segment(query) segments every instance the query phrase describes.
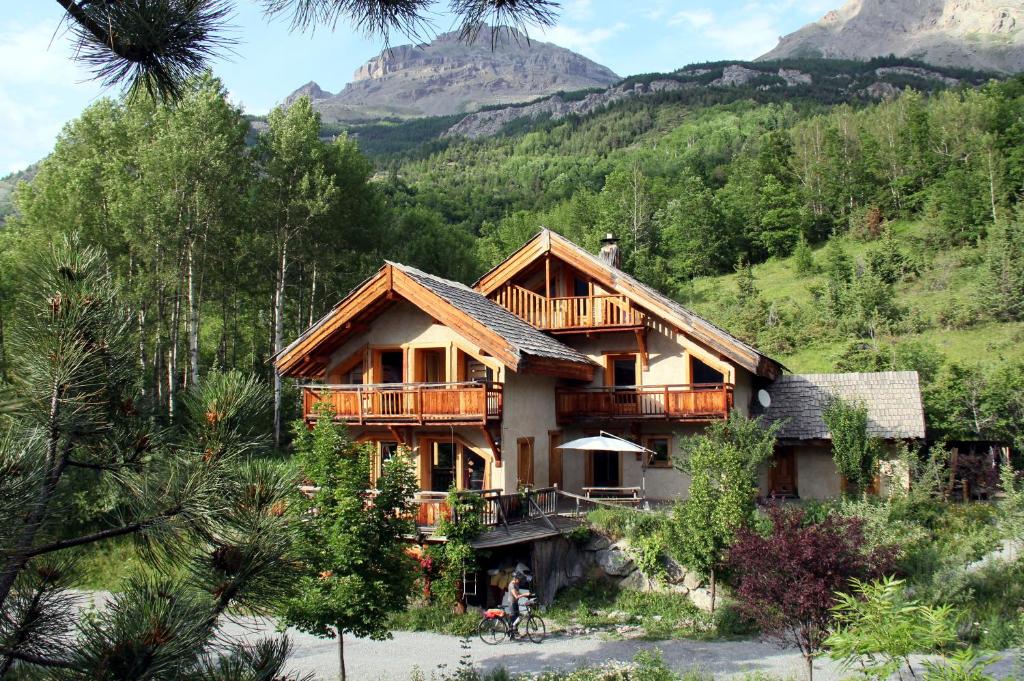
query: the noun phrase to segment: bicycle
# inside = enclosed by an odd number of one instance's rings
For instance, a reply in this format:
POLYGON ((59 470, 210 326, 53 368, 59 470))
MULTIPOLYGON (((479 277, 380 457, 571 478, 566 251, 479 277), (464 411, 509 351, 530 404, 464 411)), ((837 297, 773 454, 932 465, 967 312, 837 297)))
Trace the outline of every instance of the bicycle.
POLYGON ((489 645, 495 645, 506 639, 511 640, 516 637, 519 629, 525 625, 525 638, 531 642, 540 644, 546 636, 546 627, 542 618, 533 613, 533 606, 537 603, 536 599, 529 599, 520 605, 520 614, 518 623, 513 628, 510 616, 501 608, 492 608, 485 611, 478 626, 478 635, 483 642, 489 645))

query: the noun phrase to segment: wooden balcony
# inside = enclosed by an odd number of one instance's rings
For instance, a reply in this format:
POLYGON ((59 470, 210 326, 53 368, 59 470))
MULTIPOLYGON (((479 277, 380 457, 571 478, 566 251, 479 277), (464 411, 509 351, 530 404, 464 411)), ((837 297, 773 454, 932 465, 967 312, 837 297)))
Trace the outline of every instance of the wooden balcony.
POLYGON ((642 328, 644 322, 644 314, 633 306, 626 296, 609 294, 583 296, 547 298, 527 289, 514 285, 508 285, 497 292, 494 301, 536 328, 555 333, 581 332, 599 330, 617 330, 642 328))
POLYGON ((503 411, 503 385, 464 382, 460 383, 419 383, 364 385, 312 385, 303 388, 303 415, 309 421, 315 420, 320 414, 319 404, 327 403, 336 420, 356 425, 486 424, 501 419, 503 411))
POLYGON ((559 423, 568 423, 576 421, 609 419, 616 420, 658 419, 688 421, 709 421, 727 417, 733 405, 733 386, 729 384, 686 384, 676 385, 615 387, 574 389, 556 388, 556 418, 559 423))
MULTIPOLYGON (((506 494, 497 489, 477 491, 461 491, 459 495, 479 495, 483 501, 478 512, 480 525, 485 528, 507 527, 557 515, 558 501, 556 488, 537 488, 518 493, 506 494)), ((447 493, 439 492, 419 492, 413 501, 415 520, 418 531, 423 534, 434 534, 440 521, 452 519, 452 510, 447 500, 447 493)))

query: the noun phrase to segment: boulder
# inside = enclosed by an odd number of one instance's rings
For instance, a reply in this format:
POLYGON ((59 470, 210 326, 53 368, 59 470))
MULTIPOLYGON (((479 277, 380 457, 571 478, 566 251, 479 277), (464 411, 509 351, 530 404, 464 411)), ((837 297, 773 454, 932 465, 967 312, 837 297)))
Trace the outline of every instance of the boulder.
POLYGON ((594 552, 609 548, 612 544, 607 537, 598 533, 593 533, 587 541, 581 546, 584 551, 594 552))
POLYGON ((700 575, 692 571, 688 571, 685 575, 682 581, 682 585, 691 591, 696 590, 703 586, 704 582, 700 575))
POLYGON ((650 592, 658 590, 659 586, 657 582, 649 578, 639 570, 635 570, 624 578, 619 584, 619 588, 642 592, 650 592))
POLYGON ((613 546, 609 548, 597 551, 594 555, 598 566, 608 575, 616 577, 623 577, 635 571, 636 569, 635 565, 626 552, 613 546))
POLYGON ((712 602, 710 589, 705 588, 697 588, 690 590, 688 596, 692 603, 698 608, 706 612, 710 612, 712 602))

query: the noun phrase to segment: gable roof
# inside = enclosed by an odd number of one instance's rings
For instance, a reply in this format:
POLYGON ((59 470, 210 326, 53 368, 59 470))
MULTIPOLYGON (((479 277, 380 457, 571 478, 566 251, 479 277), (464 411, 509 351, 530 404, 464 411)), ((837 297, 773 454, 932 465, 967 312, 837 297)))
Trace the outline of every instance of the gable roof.
POLYGON ((909 439, 925 439, 925 421, 917 371, 895 372, 818 374, 788 375, 780 377, 767 389, 771 398, 769 408, 762 408, 755 399, 754 413, 763 415, 768 422, 785 421, 777 437, 784 440, 809 440, 832 439, 822 415, 829 401, 836 396, 847 401, 864 403, 868 412, 868 432, 872 436, 890 440, 909 439))
POLYGON ((324 316, 272 359, 282 375, 297 377, 316 377, 325 370, 332 350, 356 333, 365 330, 365 323, 401 298, 406 300, 500 361, 511 370, 528 373, 542 373, 585 380, 592 379, 595 366, 588 357, 539 331, 478 292, 462 284, 444 279, 398 263, 387 262, 377 273, 358 286, 324 316))
POLYGON ((603 286, 627 297, 634 303, 723 355, 754 374, 773 379, 780 375, 785 368, 780 362, 771 358, 675 301, 624 272, 605 263, 593 254, 551 230, 543 229, 500 264, 493 268, 474 284, 474 288, 485 295, 489 295, 525 269, 549 253, 592 277, 603 286))

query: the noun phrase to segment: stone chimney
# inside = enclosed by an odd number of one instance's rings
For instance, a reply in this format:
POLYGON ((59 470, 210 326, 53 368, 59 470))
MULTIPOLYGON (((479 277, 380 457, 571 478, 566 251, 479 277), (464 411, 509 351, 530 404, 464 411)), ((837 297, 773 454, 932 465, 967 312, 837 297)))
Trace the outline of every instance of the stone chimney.
POLYGON ((621 262, 620 251, 618 244, 618 239, 611 233, 607 233, 605 237, 601 240, 601 247, 598 256, 603 263, 619 270, 621 262))

